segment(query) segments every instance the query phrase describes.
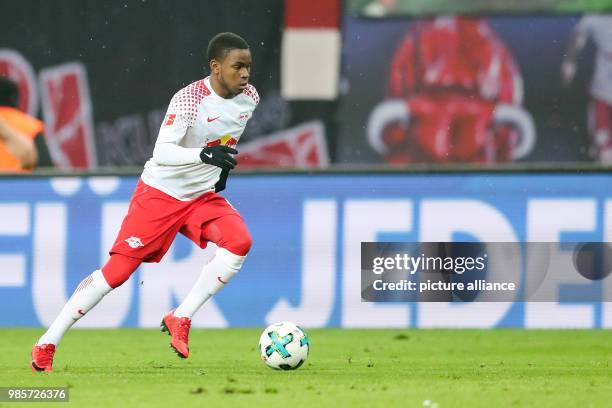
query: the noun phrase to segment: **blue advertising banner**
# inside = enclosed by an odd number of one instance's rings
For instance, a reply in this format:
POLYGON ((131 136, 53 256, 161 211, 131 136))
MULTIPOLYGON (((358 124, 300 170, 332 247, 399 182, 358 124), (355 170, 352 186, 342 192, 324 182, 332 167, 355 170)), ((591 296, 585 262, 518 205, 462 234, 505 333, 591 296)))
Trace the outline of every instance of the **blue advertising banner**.
MULTIPOLYGON (((608 174, 476 174, 432 175, 382 174, 374 175, 309 174, 240 176, 231 179, 226 198, 242 213, 255 241, 244 267, 233 281, 197 314, 193 323, 195 327, 261 326, 286 319, 308 327, 541 327, 612 327, 612 306, 605 302, 574 303, 567 295, 567 287, 581 288, 592 283, 577 274, 560 276, 556 290, 558 301, 533 303, 511 302, 455 304, 447 303, 368 303, 360 301, 361 242, 433 242, 437 241, 524 242, 612 242, 612 176, 608 174)), ((5 178, 0 180, 0 326, 48 326, 82 278, 101 266, 106 260, 136 184, 137 177, 74 177, 66 178, 5 178)), ((214 245, 203 251, 180 235, 160 264, 143 264, 129 281, 109 295, 77 325, 83 327, 155 327, 166 312, 176 306, 188 292, 206 262, 214 252, 214 245)), ((604 284, 602 289, 609 296, 612 290, 604 284)), ((563 256, 563 245, 559 245, 559 256, 563 256)))

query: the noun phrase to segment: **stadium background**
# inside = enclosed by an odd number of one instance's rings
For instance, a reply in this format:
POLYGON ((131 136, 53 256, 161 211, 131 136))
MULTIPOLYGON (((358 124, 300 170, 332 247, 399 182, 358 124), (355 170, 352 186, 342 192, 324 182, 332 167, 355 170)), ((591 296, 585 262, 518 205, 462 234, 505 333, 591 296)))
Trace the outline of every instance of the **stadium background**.
MULTIPOLYGON (((359 302, 359 242, 370 240, 429 240, 460 239, 556 241, 569 240, 612 241, 612 178, 609 165, 591 160, 587 124, 588 83, 593 69, 593 44, 582 54, 577 78, 569 88, 561 87, 560 64, 571 32, 582 11, 612 12, 604 1, 594 10, 567 6, 572 2, 548 2, 538 9, 465 9, 487 19, 514 57, 524 82, 524 107, 536 125, 534 149, 514 163, 427 163, 390 166, 367 140, 368 119, 376 104, 384 100, 391 56, 403 34, 424 14, 446 14, 450 3, 435 9, 403 10, 399 1, 386 15, 374 16, 364 11, 370 3, 329 1, 268 0, 235 2, 231 9, 221 2, 42 2, 11 3, 0 16, 0 72, 16 79, 27 96, 21 108, 45 120, 47 139, 56 168, 36 170, 33 175, 2 175, 0 187, 0 327, 48 325, 79 280, 102 263, 123 216, 140 167, 149 156, 169 98, 180 87, 202 77, 206 42, 218 31, 237 31, 250 42, 254 61, 253 81, 263 99, 241 142, 241 170, 231 177, 226 195, 245 217, 254 237, 254 250, 239 277, 195 318, 195 327, 260 326, 279 319, 296 320, 308 327, 562 327, 587 328, 612 326, 612 311, 605 301, 578 306, 559 297, 559 304, 452 305, 441 311, 425 304, 373 305, 359 302), (434 223, 440 218, 472 220, 471 226, 434 223), (498 225, 509 226, 514 235, 500 237, 498 225), (491 224, 481 222, 483 211, 491 216, 491 224)), ((160 315, 184 296, 210 251, 201 252, 180 237, 161 264, 142 266, 136 275, 78 324, 91 327, 156 326, 160 315)), ((586 285, 578 280, 558 283, 586 285)))

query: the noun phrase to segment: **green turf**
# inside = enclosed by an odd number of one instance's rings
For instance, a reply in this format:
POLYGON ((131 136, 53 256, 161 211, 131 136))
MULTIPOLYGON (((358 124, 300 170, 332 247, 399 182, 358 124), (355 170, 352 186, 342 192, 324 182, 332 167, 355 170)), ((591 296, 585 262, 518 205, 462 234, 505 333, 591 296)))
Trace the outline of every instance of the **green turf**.
POLYGON ((612 331, 430 330, 347 330, 337 329, 309 330, 312 346, 309 359, 299 370, 286 372, 269 369, 260 361, 257 348, 259 329, 193 330, 191 336, 191 357, 182 361, 168 349, 168 336, 157 331, 137 329, 107 330, 73 330, 65 338, 56 355, 54 374, 31 373, 29 366, 30 346, 42 331, 33 329, 0 329, 0 386, 70 386, 70 406, 104 407, 135 406, 179 408, 189 406, 260 407, 303 407, 346 406, 423 407, 426 400, 439 407, 612 407, 612 331))

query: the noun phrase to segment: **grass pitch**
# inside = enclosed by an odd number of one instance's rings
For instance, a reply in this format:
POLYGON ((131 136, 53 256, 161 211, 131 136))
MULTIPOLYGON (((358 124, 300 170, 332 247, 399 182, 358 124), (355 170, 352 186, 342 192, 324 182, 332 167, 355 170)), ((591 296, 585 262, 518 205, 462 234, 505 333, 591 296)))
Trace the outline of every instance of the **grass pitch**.
MULTIPOLYGON (((432 330, 357 330, 329 329, 307 330, 311 340, 311 352, 308 360, 299 370, 287 372, 271 370, 260 360, 257 348, 260 329, 193 330, 190 339, 191 357, 182 361, 168 348, 169 336, 158 331, 139 329, 104 330, 73 330, 67 334, 56 354, 53 374, 31 373, 29 366, 31 345, 41 333, 42 329, 0 329, 0 386, 42 387, 47 386, 70 386, 70 406, 102 407, 137 406, 174 408, 191 406, 254 407, 266 406, 317 407, 471 407, 603 407, 612 405, 612 331, 432 330)), ((26 404, 0 403, 4 406, 43 406, 49 403, 26 404)))

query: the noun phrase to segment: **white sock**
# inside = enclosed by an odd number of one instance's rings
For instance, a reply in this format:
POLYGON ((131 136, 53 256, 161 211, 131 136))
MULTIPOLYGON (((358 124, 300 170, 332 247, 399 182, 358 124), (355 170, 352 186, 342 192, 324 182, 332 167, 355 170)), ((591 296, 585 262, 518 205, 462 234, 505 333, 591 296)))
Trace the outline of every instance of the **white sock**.
POLYGON ((43 336, 38 340, 37 344, 52 344, 57 345, 68 329, 90 310, 108 293, 113 289, 108 284, 100 270, 97 270, 82 281, 56 318, 43 336))
POLYGON ((197 311, 211 296, 215 294, 227 283, 233 278, 240 269, 246 257, 233 254, 227 250, 222 248, 218 248, 213 258, 203 269, 197 281, 185 299, 175 310, 174 315, 178 317, 187 317, 191 319, 197 311))

